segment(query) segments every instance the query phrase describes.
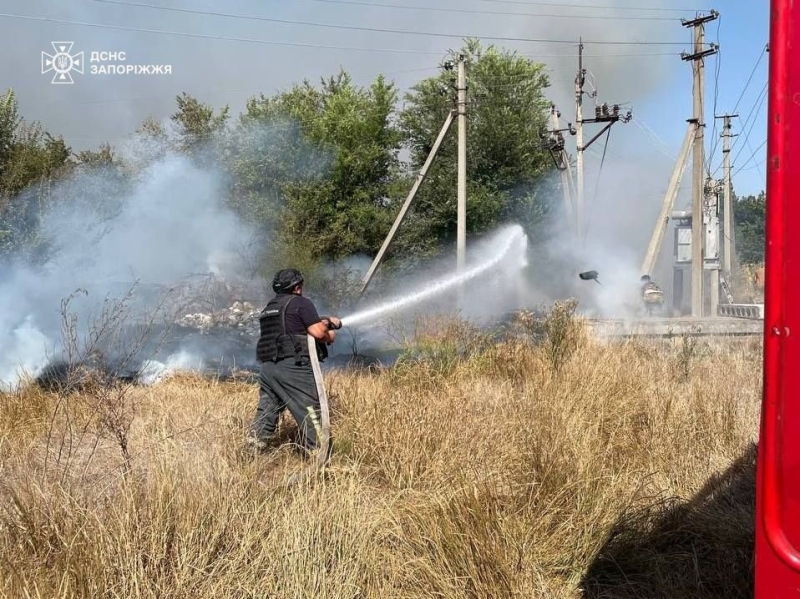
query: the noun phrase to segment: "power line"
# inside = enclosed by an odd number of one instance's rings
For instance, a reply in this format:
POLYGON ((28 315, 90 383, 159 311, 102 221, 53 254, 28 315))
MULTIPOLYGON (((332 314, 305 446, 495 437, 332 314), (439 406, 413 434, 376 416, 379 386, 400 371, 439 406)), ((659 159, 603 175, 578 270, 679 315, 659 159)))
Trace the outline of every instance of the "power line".
POLYGON ((515 16, 528 16, 577 19, 630 20, 652 20, 677 21, 677 17, 617 16, 605 15, 577 15, 555 14, 545 14, 524 12, 494 11, 470 9, 461 9, 413 5, 387 4, 361 0, 310 0, 318 3, 364 6, 380 8, 420 11, 452 13, 515 16))
MULTIPOLYGON (((597 174, 592 200, 592 204, 590 216, 590 222, 598 202, 597 197, 600 182, 609 141, 611 128, 609 127, 606 132, 604 146, 600 163, 597 174)), ((584 232, 583 244, 585 245, 588 236, 589 224, 588 222, 584 232)))
MULTIPOLYGON (((756 62, 743 88, 731 113, 735 114, 746 92, 749 88, 750 83, 751 83, 761 61, 765 55, 768 46, 766 43, 762 48, 762 49, 756 62)), ((723 161, 721 160, 714 172, 712 176, 716 175, 723 166, 723 161)))
POLYGON ((635 117, 632 120, 635 124, 657 142, 654 145, 664 156, 674 162, 677 158, 669 152, 669 144, 659 136, 646 123, 635 117))
POLYGON ((756 155, 766 144, 768 140, 766 140, 756 148, 753 152, 750 157, 740 168, 736 169, 735 173, 738 173, 745 169, 745 168, 753 159, 756 155))
MULTIPOLYGON (((426 32, 351 25, 343 25, 267 17, 258 15, 246 15, 222 12, 162 6, 129 0, 92 0, 98 3, 145 8, 172 12, 258 21, 312 27, 391 34, 410 35, 432 37, 460 39, 473 37, 491 40, 526 42, 541 42, 545 40, 499 36, 490 36, 470 34, 451 34, 439 32, 426 32)), ((551 17, 554 15, 530 15, 542 17, 551 17)), ((573 39, 570 43, 575 43, 573 39)))
MULTIPOLYGON (((751 144, 750 143, 749 139, 746 140, 747 147, 751 150, 753 156, 754 155, 755 155, 757 151, 753 149, 751 144)), ((762 177, 764 176, 760 169, 760 165, 758 163, 754 166, 759 169, 759 173, 762 177)))
POLYGON ((759 169, 759 173, 763 178, 763 173, 761 173, 761 167, 765 165, 767 161, 767 159, 766 158, 751 166, 747 167, 738 169, 737 172, 748 171, 755 169, 759 169))
MULTIPOLYGON (((761 107, 767 97, 767 91, 768 85, 766 82, 763 88, 752 108, 742 128, 743 131, 748 125, 750 122, 750 128, 745 135, 745 139, 746 141, 749 137, 755 124, 758 113, 760 113, 761 107), (750 121, 752 117, 753 119, 752 124, 750 121)), ((733 142, 731 149, 733 149, 738 143, 741 138, 740 136, 733 142)), ((734 165, 742 151, 741 148, 733 159, 734 165)))
MULTIPOLYGON (((604 57, 643 57, 666 56, 681 56, 681 53, 677 52, 662 52, 658 53, 612 53, 592 54, 584 53, 583 57, 603 58, 604 57)), ((532 53, 522 53, 518 55, 528 58, 547 57, 558 57, 575 58, 579 56, 578 53, 566 54, 547 55, 532 53)), ((569 81, 574 82, 574 77, 568 77, 569 81)))
POLYGON ((374 52, 401 53, 441 56, 441 52, 405 49, 354 47, 267 40, 251 38, 236 37, 152 29, 76 21, 26 15, 0 13, 0 18, 7 18, 45 22, 125 31, 147 33, 204 39, 231 41, 272 45, 325 49, 357 51, 374 52))
MULTIPOLYGON (((433 55, 441 55, 441 52, 419 50, 384 48, 374 48, 354 47, 267 40, 259 39, 193 33, 130 27, 124 26, 59 19, 27 15, 0 13, 0 17, 45 22, 137 32, 171 35, 204 39, 209 39, 263 44, 312 48, 376 52, 403 53, 433 55)), ((576 44, 575 40, 531 38, 495 37, 483 36, 483 39, 536 43, 576 44)), ((652 42, 630 41, 595 40, 583 42, 599 45, 685 45, 681 42, 652 42)), ((414 35, 424 35, 453 38, 480 37, 478 36, 464 36, 435 33, 424 33, 405 31, 383 30, 384 33, 400 33, 414 35)))
POLYGON ((569 4, 558 2, 546 2, 515 0, 481 0, 487 2, 503 4, 507 4, 545 6, 554 6, 566 8, 585 8, 606 10, 633 11, 676 12, 693 12, 699 10, 695 8, 674 8, 641 6, 637 7, 627 6, 600 5, 588 4, 569 4))
MULTIPOLYGON (((712 116, 713 114, 713 123, 711 137, 712 147, 707 158, 706 167, 706 172, 711 175, 710 170, 714 155, 718 146, 719 139, 716 135, 717 125, 717 110, 719 91, 719 81, 721 66, 721 52, 718 48, 716 55, 716 62, 714 88, 714 98, 712 116)), ((719 15, 716 36, 717 38, 716 43, 719 49, 720 43, 719 33, 723 16, 719 15)))
POLYGON ((756 63, 752 70, 744 87, 736 103, 736 104, 731 112, 735 113, 743 97, 747 90, 758 67, 766 52, 767 46, 766 44, 762 49, 762 50, 756 63))

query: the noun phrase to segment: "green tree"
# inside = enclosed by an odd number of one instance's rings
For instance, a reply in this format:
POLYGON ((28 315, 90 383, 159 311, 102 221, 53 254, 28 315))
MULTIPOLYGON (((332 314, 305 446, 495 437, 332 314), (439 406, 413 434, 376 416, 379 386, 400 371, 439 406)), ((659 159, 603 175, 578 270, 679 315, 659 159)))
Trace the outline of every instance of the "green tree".
POLYGON ((0 99, 0 253, 14 252, 35 241, 40 217, 48 208, 51 197, 50 190, 53 181, 64 174, 69 168, 70 149, 62 138, 54 138, 37 123, 28 123, 18 115, 18 106, 13 91, 9 90, 0 99))
POLYGON ((223 131, 229 119, 229 107, 225 106, 215 115, 212 107, 200 101, 187 93, 183 92, 176 100, 178 109, 170 118, 178 126, 179 142, 179 149, 196 156, 199 151, 209 151, 209 145, 215 140, 215 135, 223 131))
MULTIPOLYGON (((450 65, 446 65, 438 76, 426 79, 415 85, 406 97, 407 104, 401 115, 400 123, 411 150, 411 167, 419 169, 429 153, 448 112, 455 107, 455 62, 460 54, 465 55, 468 95, 467 154, 468 174, 467 227, 473 233, 484 231, 505 220, 515 219, 530 231, 542 222, 549 209, 547 194, 540 193, 544 176, 553 168, 542 146, 550 103, 543 94, 549 83, 543 65, 512 53, 489 46, 485 51, 477 41, 469 40, 459 52, 453 52, 450 65)), ((457 201, 456 176, 457 170, 457 139, 454 126, 442 146, 427 179, 421 188, 408 224, 404 227, 399 248, 426 251, 455 236, 457 201)))
POLYGON ((9 89, 6 93, 0 96, 0 180, 3 179, 4 168, 8 161, 14 141, 15 133, 20 123, 21 119, 18 114, 18 106, 13 90, 9 89))
POLYGON ((763 191, 759 194, 738 198, 734 197, 733 211, 736 239, 736 250, 741 262, 745 264, 757 264, 763 262, 765 253, 765 229, 766 207, 766 195, 763 191))
POLYGON ((110 144, 106 143, 100 146, 97 151, 89 150, 84 150, 77 153, 76 158, 79 165, 90 168, 105 167, 115 163, 115 157, 114 152, 110 144))
POLYGON ((381 76, 366 88, 355 86, 348 74, 343 71, 315 86, 306 81, 272 97, 261 96, 250 100, 230 141, 226 160, 234 180, 233 201, 239 210, 255 216, 259 225, 272 233, 281 251, 270 252, 274 262, 289 254, 295 262, 302 255, 310 263, 366 252, 374 254, 388 228, 391 216, 385 205, 399 166, 397 157, 402 137, 393 122, 396 99, 395 87, 381 76))

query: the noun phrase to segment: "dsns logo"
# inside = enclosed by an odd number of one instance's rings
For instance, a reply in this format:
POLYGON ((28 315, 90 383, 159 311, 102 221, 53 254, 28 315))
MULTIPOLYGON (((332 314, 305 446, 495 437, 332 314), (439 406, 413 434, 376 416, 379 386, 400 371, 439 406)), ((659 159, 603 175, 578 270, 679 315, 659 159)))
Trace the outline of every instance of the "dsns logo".
POLYGON ((84 70, 83 62, 83 51, 76 54, 71 54, 71 49, 75 42, 51 42, 55 53, 51 55, 43 51, 42 54, 42 75, 54 70, 52 84, 70 84, 74 83, 71 73, 73 70, 78 73, 83 74, 84 70))

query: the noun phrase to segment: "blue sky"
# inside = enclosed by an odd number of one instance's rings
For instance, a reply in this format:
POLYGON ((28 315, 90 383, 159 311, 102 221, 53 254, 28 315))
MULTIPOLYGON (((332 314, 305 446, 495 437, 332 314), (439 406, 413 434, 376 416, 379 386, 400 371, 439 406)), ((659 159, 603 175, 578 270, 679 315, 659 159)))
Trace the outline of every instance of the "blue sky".
MULTIPOLYGON (((367 83, 380 72, 387 73, 402 89, 433 73, 447 49, 459 46, 458 38, 347 30, 156 10, 144 4, 327 24, 449 34, 560 40, 586 39, 587 64, 602 100, 630 102, 636 122, 617 126, 610 140, 608 171, 619 169, 619 180, 625 179, 623 167, 643 171, 653 182, 636 192, 655 204, 665 185, 692 109, 690 66, 676 54, 690 49, 690 33, 676 19, 693 15, 677 8, 718 9, 722 19, 707 26, 707 39, 721 43, 719 78, 715 78, 718 58, 707 58, 707 147, 718 149, 710 162, 717 178, 721 144, 715 143, 721 123, 714 128, 712 113, 716 89, 717 115, 732 110, 743 90, 733 131, 740 135, 733 150, 735 187, 740 196, 764 189, 764 147, 754 153, 766 139, 766 101, 756 110, 767 76, 768 56, 764 56, 745 91, 745 84, 768 39, 768 0, 719 0, 705 7, 692 0, 646 0, 575 0, 565 3, 520 0, 358 0, 347 2, 324 0, 228 0, 136 0, 140 7, 89 0, 2 0, 0 13, 28 17, 24 19, 0 16, 0 48, 7 57, 0 66, 0 85, 16 89, 23 115, 64 136, 74 148, 95 147, 105 141, 119 145, 147 115, 164 120, 175 110, 174 97, 185 90, 216 106, 229 104, 234 112, 241 110, 247 97, 261 91, 271 93, 305 77, 315 81, 344 67, 361 83, 367 83), (172 64, 172 76, 77 76, 74 86, 51 85, 50 76, 41 74, 40 55, 59 39, 75 41, 75 51, 126 51, 129 64, 172 64), (593 41, 669 41, 673 45, 608 45, 593 41), (308 46, 259 44, 240 39, 275 41, 308 46), (205 38, 179 36, 180 32, 210 36, 205 38), (644 12, 643 6, 660 8, 644 12)), ((570 95, 575 66, 574 44, 500 40, 492 42, 546 62, 552 75, 551 95, 570 121, 570 95)), ((597 168, 601 143, 588 156, 587 169, 597 168)))
MULTIPOLYGON (((761 145, 766 141, 766 92, 762 95, 768 76, 768 54, 761 54, 769 39, 769 3, 765 0, 719 0, 711 5, 721 13, 721 18, 707 26, 706 33, 709 42, 719 39, 720 55, 706 60, 707 101, 706 106, 707 136, 711 137, 713 125, 710 121, 713 108, 715 86, 718 90, 716 113, 720 115, 735 109, 740 118, 733 120, 733 133, 740 136, 733 140, 732 157, 734 185, 739 195, 757 193, 765 188, 765 171, 766 147, 761 145), (752 73, 750 85, 744 87, 752 73)), ((649 125, 665 139, 673 149, 679 147, 682 133, 664 123, 665 118, 676 118, 679 113, 691 110, 691 105, 684 101, 675 106, 675 96, 666 92, 651 96, 651 101, 642 103, 638 110, 649 125)), ((690 91, 692 83, 690 70, 687 63, 676 65, 676 84, 681 90, 690 91)), ((721 141, 717 146, 711 165, 716 177, 721 177, 721 171, 716 169, 722 164, 721 141)), ((717 124, 716 133, 718 137, 722 124, 721 119, 717 124)), ((715 145, 707 143, 707 152, 715 145)))

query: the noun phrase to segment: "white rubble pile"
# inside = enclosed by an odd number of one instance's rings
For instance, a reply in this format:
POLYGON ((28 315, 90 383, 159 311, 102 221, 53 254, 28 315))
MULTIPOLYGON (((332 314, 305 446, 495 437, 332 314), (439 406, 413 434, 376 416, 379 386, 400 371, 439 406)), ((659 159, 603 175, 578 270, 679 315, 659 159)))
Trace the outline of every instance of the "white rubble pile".
POLYGON ((180 319, 177 324, 184 327, 196 329, 203 333, 219 328, 234 329, 249 331, 257 331, 259 311, 249 302, 236 301, 229 308, 209 313, 202 312, 187 314, 180 319))

